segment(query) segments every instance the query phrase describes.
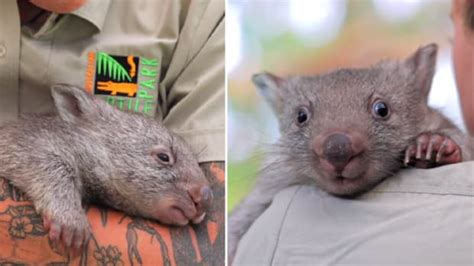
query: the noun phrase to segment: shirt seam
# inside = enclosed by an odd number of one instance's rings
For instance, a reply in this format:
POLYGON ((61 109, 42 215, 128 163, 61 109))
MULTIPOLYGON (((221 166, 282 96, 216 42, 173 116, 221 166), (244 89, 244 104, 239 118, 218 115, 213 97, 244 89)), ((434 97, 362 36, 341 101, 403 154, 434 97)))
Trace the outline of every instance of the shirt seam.
POLYGON ((474 195, 473 194, 458 192, 460 193, 454 193, 456 192, 450 193, 446 193, 438 192, 440 193, 434 192, 427 192, 417 191, 419 192, 413 191, 372 191, 369 193, 381 193, 400 194, 419 194, 438 195, 454 196, 467 197, 474 197, 474 195))
POLYGON ((298 188, 296 189, 291 197, 291 198, 286 207, 280 227, 277 233, 277 238, 274 249, 273 250, 270 262, 270 265, 274 265, 274 261, 278 248, 278 246, 280 242, 283 229, 287 220, 287 215, 297 193, 301 190, 302 186, 298 186, 298 188))

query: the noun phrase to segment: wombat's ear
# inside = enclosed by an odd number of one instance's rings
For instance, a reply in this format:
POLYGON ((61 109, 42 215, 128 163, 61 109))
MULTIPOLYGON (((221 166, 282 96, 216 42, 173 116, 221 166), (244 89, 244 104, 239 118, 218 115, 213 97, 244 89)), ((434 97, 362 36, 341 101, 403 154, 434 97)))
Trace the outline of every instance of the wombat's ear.
POLYGON ((408 70, 415 75, 415 89, 420 92, 421 92, 423 97, 427 100, 429 92, 431 87, 432 81, 435 71, 437 50, 438 48, 436 44, 433 43, 428 45, 421 47, 404 62, 405 66, 410 69, 408 70))
POLYGON ((54 85, 51 89, 53 99, 59 115, 65 121, 73 123, 79 119, 84 118, 89 114, 93 113, 95 106, 92 97, 84 90, 80 88, 70 85, 62 84, 54 85))
POLYGON ((256 74, 252 76, 252 80, 258 89, 260 93, 276 112, 280 112, 283 102, 284 98, 282 94, 284 93, 282 88, 286 82, 286 80, 270 73, 264 72, 265 73, 256 74))

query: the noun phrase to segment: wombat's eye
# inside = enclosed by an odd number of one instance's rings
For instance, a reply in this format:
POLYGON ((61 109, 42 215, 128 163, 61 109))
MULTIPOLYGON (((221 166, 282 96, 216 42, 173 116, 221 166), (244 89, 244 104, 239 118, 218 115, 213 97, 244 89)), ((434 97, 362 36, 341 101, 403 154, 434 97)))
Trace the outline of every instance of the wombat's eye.
POLYGON ((172 165, 174 164, 176 159, 171 151, 168 147, 162 145, 158 145, 153 147, 151 151, 151 155, 154 160, 155 161, 162 165, 172 165))
POLYGON ((297 112, 297 121, 299 125, 303 125, 308 121, 309 117, 309 112, 307 108, 305 107, 300 107, 297 112))
POLYGON ((170 159, 168 155, 163 153, 159 153, 158 155, 157 153, 157 157, 162 161, 166 163, 169 163, 170 161, 170 159))
POLYGON ((372 114, 377 118, 381 118, 386 119, 388 118, 390 114, 390 110, 388 104, 382 101, 378 100, 377 102, 376 100, 372 106, 372 114))

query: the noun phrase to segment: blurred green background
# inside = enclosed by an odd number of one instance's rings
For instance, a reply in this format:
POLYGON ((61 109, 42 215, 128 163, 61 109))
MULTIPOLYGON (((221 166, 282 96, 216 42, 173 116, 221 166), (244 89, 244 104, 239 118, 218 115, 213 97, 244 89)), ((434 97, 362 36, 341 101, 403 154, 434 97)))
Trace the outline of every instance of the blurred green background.
POLYGON ((451 1, 447 0, 262 0, 254 1, 230 0, 227 6, 226 60, 227 64, 229 93, 228 112, 228 205, 229 211, 248 193, 254 183, 261 160, 264 147, 278 139, 278 125, 269 108, 257 94, 250 80, 252 74, 267 71, 283 76, 294 74, 305 74, 325 72, 340 67, 358 67, 370 65, 384 58, 404 58, 421 45, 434 42, 440 46, 437 69, 430 99, 430 105, 438 108, 462 127, 462 120, 460 114, 452 69, 449 39, 451 35, 450 7, 451 1))

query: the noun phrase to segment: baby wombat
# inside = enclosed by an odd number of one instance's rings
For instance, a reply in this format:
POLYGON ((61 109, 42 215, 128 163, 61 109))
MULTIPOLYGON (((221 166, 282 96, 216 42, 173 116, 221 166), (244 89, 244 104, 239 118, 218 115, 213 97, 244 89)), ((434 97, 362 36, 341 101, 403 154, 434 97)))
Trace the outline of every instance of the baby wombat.
POLYGON ((0 175, 10 180, 12 184, 25 192, 33 202, 37 211, 43 216, 45 226, 49 231, 49 237, 55 242, 60 241, 68 248, 80 249, 90 236, 91 231, 82 202, 99 202, 130 214, 154 219, 168 224, 185 225, 189 222, 198 223, 204 219, 206 209, 212 197, 212 192, 195 156, 185 142, 160 124, 142 115, 122 112, 95 98, 79 88, 65 85, 58 85, 52 87, 52 94, 58 114, 28 116, 0 126, 0 175))
POLYGON ((405 165, 420 167, 429 167, 471 160, 473 152, 473 142, 445 117, 427 105, 428 97, 435 68, 437 46, 432 44, 421 48, 403 62, 383 61, 369 68, 355 69, 341 69, 324 75, 306 76, 296 76, 285 79, 267 73, 255 75, 253 80, 263 96, 269 102, 279 121, 281 136, 278 142, 269 150, 266 163, 255 188, 240 205, 236 207, 229 219, 229 257, 231 262, 240 239, 252 224, 269 205, 276 193, 286 187, 296 184, 314 184, 333 195, 347 197, 353 197, 370 189, 385 178, 394 174, 405 165))

